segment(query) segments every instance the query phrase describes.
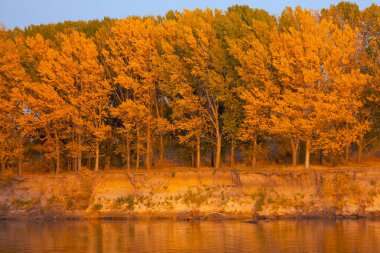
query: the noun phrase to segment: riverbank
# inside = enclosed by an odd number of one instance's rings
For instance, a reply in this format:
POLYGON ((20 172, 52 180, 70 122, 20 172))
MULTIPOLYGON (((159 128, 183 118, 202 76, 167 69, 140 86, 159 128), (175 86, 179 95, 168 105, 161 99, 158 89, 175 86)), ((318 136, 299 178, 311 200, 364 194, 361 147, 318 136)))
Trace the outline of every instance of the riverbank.
POLYGON ((263 171, 241 170, 224 170, 215 172, 209 169, 201 170, 172 170, 130 172, 124 171, 114 171, 95 173, 89 171, 78 174, 44 175, 26 176, 22 179, 13 179, 3 180, 0 186, 0 219, 159 219, 192 220, 239 219, 248 220, 273 219, 322 218, 380 218, 380 169, 376 167, 362 167, 362 168, 320 169, 306 171, 300 170, 267 170, 263 171))

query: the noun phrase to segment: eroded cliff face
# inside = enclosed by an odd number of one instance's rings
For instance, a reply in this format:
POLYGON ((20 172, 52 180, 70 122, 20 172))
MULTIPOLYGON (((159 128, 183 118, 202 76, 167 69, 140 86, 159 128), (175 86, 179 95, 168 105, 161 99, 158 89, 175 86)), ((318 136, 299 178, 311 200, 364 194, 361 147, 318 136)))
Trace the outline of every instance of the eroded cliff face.
POLYGON ((26 177, 22 180, 10 180, 0 186, 0 216, 4 218, 17 217, 33 218, 42 217, 121 218, 162 217, 183 219, 248 218, 257 217, 270 218, 326 216, 362 216, 377 217, 380 213, 380 172, 375 169, 356 170, 278 172, 241 171, 175 171, 123 172, 89 173, 77 175, 41 176, 26 177))

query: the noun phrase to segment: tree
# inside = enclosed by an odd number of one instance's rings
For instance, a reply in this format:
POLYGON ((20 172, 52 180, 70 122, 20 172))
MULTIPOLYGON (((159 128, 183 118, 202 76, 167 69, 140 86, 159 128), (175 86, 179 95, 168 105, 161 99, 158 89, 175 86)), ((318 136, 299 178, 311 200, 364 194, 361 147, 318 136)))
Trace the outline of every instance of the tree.
MULTIPOLYGON (((359 35, 362 43, 355 48, 356 54, 355 61, 351 61, 350 65, 360 69, 362 73, 367 74, 367 81, 365 85, 361 85, 356 90, 361 92, 360 97, 361 105, 358 105, 357 112, 355 118, 355 124, 350 127, 356 131, 353 135, 354 141, 358 143, 358 161, 361 162, 363 149, 372 143, 377 139, 379 126, 377 111, 378 107, 376 100, 379 88, 376 88, 378 81, 376 81, 378 60, 376 60, 376 52, 378 45, 376 41, 378 30, 377 20, 379 16, 380 9, 377 5, 373 4, 362 12, 360 12, 358 5, 354 3, 342 2, 335 6, 333 5, 328 9, 323 9, 321 13, 323 18, 330 20, 344 31, 348 25, 353 29, 358 29, 359 35)), ((348 158, 350 142, 346 146, 346 159, 348 158)), ((358 98, 356 93, 355 99, 358 98)))
MULTIPOLYGON (((257 145, 258 137, 264 135, 270 129, 270 118, 271 108, 279 92, 272 79, 271 64, 271 57, 269 49, 269 42, 263 33, 259 33, 262 37, 258 37, 257 33, 247 25, 242 27, 244 37, 240 39, 237 42, 230 40, 230 53, 238 60, 239 64, 236 68, 239 76, 244 83, 243 87, 237 89, 240 96, 244 102, 245 116, 240 132, 240 138, 244 141, 248 141, 252 143, 252 167, 256 167, 257 153, 257 145)), ((259 28, 266 27, 262 30, 270 30, 269 25, 258 20, 254 20, 255 25, 259 28)))
POLYGON ((217 169, 221 167, 221 155, 230 155, 231 167, 235 162, 235 151, 242 145, 250 144, 249 155, 252 159, 252 167, 256 166, 258 150, 266 143, 273 147, 272 137, 289 140, 293 155, 293 166, 297 164, 298 149, 305 147, 305 168, 309 167, 311 154, 318 152, 320 161, 336 163, 345 157, 348 162, 351 150, 357 147, 358 161, 362 160, 363 152, 377 141, 380 134, 379 98, 380 94, 379 20, 380 8, 375 3, 361 12, 356 3, 342 2, 321 11, 286 8, 278 18, 264 10, 235 5, 225 12, 218 10, 170 11, 163 17, 134 17, 118 20, 111 19, 57 23, 10 30, 0 29, 0 162, 2 171, 6 166, 18 166, 20 175, 24 160, 36 155, 43 161, 46 169, 59 173, 67 162, 68 170, 81 171, 83 157, 90 159, 86 162, 91 168, 91 159, 95 158, 95 171, 99 170, 102 154, 106 152, 105 169, 111 164, 111 155, 115 165, 124 162, 127 168, 139 168, 144 162, 146 168, 164 166, 166 157, 175 157, 184 149, 191 151, 192 165, 200 168, 203 152, 211 156, 211 164, 217 169), (173 144, 180 148, 169 148, 173 144))
POLYGON ((4 26, 0 26, 0 123, 0 148, 1 170, 4 170, 8 161, 12 159, 18 159, 18 176, 21 177, 22 169, 22 164, 25 150, 24 143, 28 134, 23 127, 23 123, 24 117, 28 115, 28 112, 24 106, 22 97, 21 97, 24 83, 28 81, 26 74, 21 64, 21 57, 17 42, 10 39, 4 26))
POLYGON ((349 25, 353 29, 359 26, 360 22, 362 16, 358 5, 355 3, 347 2, 344 1, 340 2, 336 5, 330 5, 330 8, 321 10, 321 18, 326 19, 331 21, 335 24, 342 30, 343 30, 346 25, 349 25))
MULTIPOLYGON (((44 55, 37 68, 42 84, 38 89, 45 87, 49 95, 45 95, 55 107, 51 108, 49 113, 39 113, 47 116, 41 119, 41 124, 50 125, 47 135, 53 134, 55 139, 57 154, 57 173, 59 170, 59 155, 60 137, 58 133, 64 130, 71 140, 66 147, 74 159, 74 168, 80 172, 81 165, 84 140, 94 143, 95 163, 95 171, 98 171, 99 159, 99 144, 105 137, 105 132, 109 130, 104 124, 108 102, 109 85, 104 78, 104 70, 98 59, 98 53, 95 44, 83 34, 73 31, 68 34, 59 34, 57 40, 59 41, 58 48, 50 47, 44 55)), ((44 108, 51 106, 46 104, 44 97, 40 97, 39 101, 45 105, 38 104, 44 108)), ((36 109, 38 113, 38 105, 36 109)), ((41 96, 41 89, 39 93, 41 96)))
MULTIPOLYGON (((124 125, 132 125, 135 127, 136 151, 136 168, 139 168, 140 159, 141 135, 145 133, 146 146, 145 150, 146 156, 146 168, 150 169, 152 162, 153 149, 152 144, 152 134, 156 125, 153 109, 157 98, 157 83, 159 79, 158 65, 159 57, 156 46, 155 35, 156 26, 154 20, 150 18, 145 19, 133 18, 117 21, 112 28, 112 34, 107 43, 107 49, 103 53, 107 59, 107 63, 111 68, 114 74, 114 84, 116 87, 120 107, 116 115, 125 115, 122 119, 124 125), (134 122, 135 118, 133 113, 127 111, 131 109, 125 105, 129 105, 133 108, 139 108, 139 112, 144 112, 139 115, 139 120, 134 122), (122 113, 120 109, 126 109, 122 113)), ((130 137, 127 137, 128 141, 130 137)))
POLYGON ((366 73, 368 77, 368 81, 362 94, 362 107, 360 108, 360 112, 357 117, 361 127, 364 129, 359 136, 358 145, 358 163, 362 162, 362 154, 364 149, 374 143, 380 135, 380 114, 379 116, 380 108, 379 109, 380 82, 379 78, 380 72, 380 66, 379 62, 380 56, 379 52, 380 46, 379 40, 380 34, 379 17, 380 19, 380 6, 373 4, 364 10, 363 9, 360 29, 360 33, 363 43, 362 47, 365 53, 362 64, 362 72, 366 73))
MULTIPOLYGON (((191 70, 185 61, 185 57, 188 53, 183 44, 185 38, 181 28, 177 21, 169 20, 164 22, 163 26, 165 31, 161 42, 163 53, 161 56, 162 62, 162 73, 164 77, 162 85, 164 93, 169 100, 169 104, 172 112, 171 119, 174 129, 178 134, 180 143, 186 143, 192 148, 191 152, 194 153, 194 145, 196 150, 196 167, 200 169, 201 163, 201 138, 206 136, 207 128, 211 123, 204 124, 208 118, 204 118, 205 112, 200 99, 191 85, 192 79, 191 70)), ((189 28, 186 28, 188 33, 190 33, 189 28)))
MULTIPOLYGON (((226 67, 227 63, 221 42, 217 37, 212 25, 213 17, 213 12, 210 10, 203 11, 197 10, 192 12, 186 10, 183 15, 178 15, 175 29, 177 38, 174 42, 172 55, 173 54, 179 57, 183 67, 186 71, 184 81, 187 85, 187 92, 197 96, 199 116, 205 129, 214 136, 210 140, 215 146, 215 168, 219 169, 220 165, 222 138, 221 123, 221 110, 228 86, 228 74, 226 67)), ((178 73, 173 73, 173 75, 178 75, 178 73)), ((189 120, 184 117, 183 120, 189 120)), ((178 90, 178 93, 182 91, 178 90)), ((186 103, 184 99, 183 103, 186 103)))
POLYGON ((332 122, 339 126, 336 122, 349 122, 348 117, 352 118, 356 111, 355 106, 356 100, 349 99, 353 93, 355 85, 363 83, 364 76, 360 74, 360 69, 354 68, 346 68, 355 51, 357 35, 350 29, 341 30, 330 22, 324 20, 320 22, 316 20, 316 15, 297 7, 293 13, 296 26, 290 26, 283 32, 274 32, 271 48, 274 58, 274 65, 278 71, 284 89, 275 107, 273 116, 274 130, 290 136, 292 140, 293 154, 294 159, 297 146, 293 143, 302 140, 306 142, 305 169, 309 168, 310 156, 313 146, 313 141, 316 142, 321 137, 320 133, 324 131, 331 131, 330 127, 332 122))
POLYGON ((27 45, 26 52, 27 58, 24 63, 27 66, 26 69, 31 81, 24 85, 28 95, 25 97, 25 101, 30 111, 34 116, 27 124, 34 129, 34 137, 41 145, 35 144, 34 148, 40 151, 45 157, 47 161, 55 158, 56 167, 55 172, 59 173, 61 169, 61 158, 62 140, 65 136, 64 134, 69 123, 67 116, 69 112, 66 101, 59 94, 52 83, 43 81, 43 75, 40 74, 39 67, 42 61, 53 58, 55 51, 50 50, 49 41, 43 39, 41 35, 37 35, 34 37, 30 37, 25 40, 27 45))
MULTIPOLYGON (((341 114, 331 113, 340 116, 335 123, 335 135, 341 140, 330 141, 324 149, 341 153, 345 150, 345 157, 348 161, 351 143, 357 142, 360 138, 359 137, 366 133, 370 128, 369 122, 360 118, 363 112, 363 102, 362 98, 364 90, 367 85, 367 75, 362 73, 363 61, 363 44, 357 29, 352 29, 349 25, 345 25, 342 29, 335 29, 332 35, 332 43, 329 44, 329 50, 324 65, 329 76, 329 81, 332 83, 333 89, 337 91, 336 95, 340 98, 335 102, 337 108, 341 110, 341 114), (341 149, 337 148, 333 150, 334 145, 341 145, 341 149)), ((331 135, 334 131, 326 131, 331 135)), ((328 109, 323 112, 328 112, 328 109)))

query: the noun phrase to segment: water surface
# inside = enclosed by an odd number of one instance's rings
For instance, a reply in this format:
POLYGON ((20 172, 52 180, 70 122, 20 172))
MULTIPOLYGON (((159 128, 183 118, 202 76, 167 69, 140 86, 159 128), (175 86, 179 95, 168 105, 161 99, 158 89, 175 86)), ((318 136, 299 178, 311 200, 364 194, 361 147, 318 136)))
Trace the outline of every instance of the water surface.
POLYGON ((329 221, 323 220, 289 221, 283 220, 281 221, 260 222, 256 224, 250 224, 239 222, 185 222, 163 221, 64 221, 50 222, 0 221, 0 252, 34 252, 38 253, 47 252, 181 252, 281 252, 380 252, 380 221, 362 220, 349 220, 329 221))

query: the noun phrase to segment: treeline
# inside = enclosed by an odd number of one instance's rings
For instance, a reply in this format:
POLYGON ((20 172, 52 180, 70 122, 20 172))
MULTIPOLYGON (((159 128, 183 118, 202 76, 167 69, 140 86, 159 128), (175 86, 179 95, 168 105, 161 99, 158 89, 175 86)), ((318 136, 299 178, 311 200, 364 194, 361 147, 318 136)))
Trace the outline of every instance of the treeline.
POLYGON ((232 6, 226 11, 199 10, 167 13, 164 17, 133 17, 117 20, 110 19, 72 22, 27 27, 23 30, 0 28, 0 152, 1 168, 18 167, 19 175, 26 161, 46 165, 40 170, 79 171, 84 164, 98 172, 100 167, 109 167, 111 163, 130 169, 158 167, 168 163, 189 164, 198 168, 207 162, 219 169, 223 160, 233 166, 237 152, 240 160, 256 166, 258 154, 264 159, 286 158, 288 149, 294 167, 301 151, 304 155, 305 167, 309 167, 311 153, 316 161, 333 163, 342 162, 355 150, 360 163, 363 150, 374 142, 379 134, 380 51, 380 6, 374 4, 361 11, 355 3, 343 2, 322 11, 286 8, 278 18, 263 10, 242 6, 232 6))

